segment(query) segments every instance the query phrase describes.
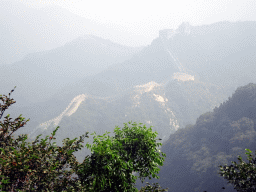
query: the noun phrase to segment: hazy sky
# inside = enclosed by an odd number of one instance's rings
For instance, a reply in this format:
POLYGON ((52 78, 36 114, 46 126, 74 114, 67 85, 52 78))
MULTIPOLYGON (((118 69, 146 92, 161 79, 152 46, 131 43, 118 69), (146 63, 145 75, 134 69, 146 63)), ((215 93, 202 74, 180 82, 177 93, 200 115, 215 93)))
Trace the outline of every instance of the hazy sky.
MULTIPOLYGON (((125 31, 136 36, 137 34, 137 40, 139 45, 146 45, 150 44, 152 40, 158 36, 159 30, 167 28, 174 29, 178 27, 183 21, 188 22, 192 25, 195 26, 214 23, 220 21, 256 21, 256 0, 179 0, 175 1, 167 0, 159 0, 155 1, 143 0, 87 0, 18 0, 24 3, 31 7, 43 7, 49 5, 57 5, 69 10, 71 12, 86 18, 114 28, 118 28, 118 30, 125 31), (139 41, 141 36, 147 37, 143 41, 139 41)), ((129 38, 125 44, 129 45, 129 38)))

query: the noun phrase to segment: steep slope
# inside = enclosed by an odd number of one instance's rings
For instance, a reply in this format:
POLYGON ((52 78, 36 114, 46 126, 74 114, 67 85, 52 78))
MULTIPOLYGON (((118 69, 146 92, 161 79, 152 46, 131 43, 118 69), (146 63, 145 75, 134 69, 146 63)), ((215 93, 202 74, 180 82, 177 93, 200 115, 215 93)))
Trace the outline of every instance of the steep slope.
MULTIPOLYGON (((248 163, 245 153, 245 147, 255 152, 256 136, 256 84, 252 83, 238 88, 228 100, 224 102, 212 112, 201 114, 194 125, 190 125, 180 129, 170 136, 168 140, 164 144, 160 150, 166 154, 166 158, 159 174, 160 180, 150 180, 150 183, 157 182, 164 188, 169 188, 169 191, 178 191, 182 192, 193 191, 206 191, 208 192, 221 191, 222 186, 226 188, 224 191, 234 192, 235 191, 231 184, 227 185, 227 181, 218 174, 219 170, 218 165, 230 165, 232 161, 238 162, 237 158, 240 154, 244 161, 248 163)), ((138 190, 142 185, 139 181, 137 185, 138 190)))

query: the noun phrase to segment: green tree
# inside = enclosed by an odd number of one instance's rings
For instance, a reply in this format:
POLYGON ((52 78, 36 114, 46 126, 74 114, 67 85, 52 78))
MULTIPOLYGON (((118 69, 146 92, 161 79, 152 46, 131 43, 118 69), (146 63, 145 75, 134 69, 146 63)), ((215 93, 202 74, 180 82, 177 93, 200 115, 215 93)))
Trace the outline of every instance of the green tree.
MULTIPOLYGON (((115 138, 110 138, 109 135, 107 140, 100 140, 98 137, 93 140, 98 144, 92 147, 88 144, 86 146, 93 150, 91 157, 87 156, 82 164, 78 163, 72 152, 80 150, 83 146, 79 143, 83 142, 83 137, 88 137, 86 131, 86 135, 80 136, 80 140, 76 141, 78 139, 69 140, 69 138, 63 140, 63 147, 56 146, 56 141, 52 145, 50 140, 53 140, 58 127, 53 132, 51 137, 47 136, 38 145, 40 134, 31 145, 25 142, 28 136, 23 134, 14 140, 11 136, 14 131, 25 125, 28 120, 23 123, 24 118, 20 116, 10 123, 9 113, 5 118, 4 124, 0 120, 0 177, 3 177, 0 181, 0 188, 7 191, 80 191, 98 191, 99 188, 102 191, 120 190, 125 191, 125 190, 138 191, 133 186, 136 177, 131 175, 132 171, 139 171, 140 177, 146 177, 152 174, 153 177, 160 178, 154 174, 159 172, 158 165, 163 165, 163 159, 157 152, 155 146, 159 145, 154 139, 157 133, 152 133, 151 128, 149 129, 138 127, 135 123, 131 129, 126 126, 124 130, 120 131, 118 127, 115 130, 116 134, 115 138), (73 173, 77 174, 79 178, 70 178, 73 173), (69 166, 73 169, 69 171, 63 169, 69 166), (104 175, 99 169, 103 167, 104 175), (13 132, 9 135, 9 128, 13 132)), ((2 117, 3 113, 11 104, 16 103, 11 99, 0 95, 0 99, 6 104, 0 107, 2 112, 0 118, 2 117)), ((150 185, 140 190, 143 191, 166 191, 150 185)), ((106 138, 105 135, 99 137, 106 138)))
MULTIPOLYGON (((251 154, 252 150, 246 149, 244 150, 249 151, 244 154, 247 154, 247 159, 249 160, 249 164, 243 161, 241 156, 239 154, 238 159, 240 161, 240 165, 235 162, 231 161, 234 165, 227 166, 227 163, 223 166, 220 165, 220 170, 219 174, 229 181, 227 182, 230 183, 234 185, 234 189, 235 189, 240 192, 246 192, 250 191, 251 192, 256 191, 256 161, 255 156, 253 159, 251 154)), ((226 187, 222 187, 223 190, 226 187)), ((203 191, 206 192, 208 191, 203 191)))
POLYGON ((255 156, 252 160, 251 150, 247 149, 244 150, 249 151, 244 154, 247 154, 247 159, 249 160, 249 164, 243 161, 241 156, 239 154, 238 159, 240 161, 240 165, 235 162, 231 161, 234 165, 226 166, 228 165, 220 166, 220 170, 219 174, 229 181, 227 182, 233 184, 235 189, 240 192, 250 191, 251 192, 256 191, 256 161, 255 156), (238 171, 234 170, 237 169, 238 171))
MULTIPOLYGON (((133 123, 131 128, 125 123, 125 127, 121 130, 117 125, 114 131, 115 135, 114 137, 104 136, 110 132, 107 132, 101 136, 94 136, 94 145, 86 144, 87 148, 91 149, 92 153, 93 153, 90 159, 86 159, 79 167, 78 175, 81 181, 84 181, 89 175, 93 175, 90 181, 93 183, 93 189, 97 191, 138 191, 134 186, 137 176, 133 176, 132 173, 134 171, 140 174, 139 178, 143 181, 147 176, 151 179, 150 175, 155 178, 160 178, 156 174, 161 170, 157 167, 163 165, 164 158, 160 157, 159 150, 157 150, 157 146, 163 145, 160 143, 156 143, 157 132, 152 132, 151 126, 148 130, 145 125, 143 127, 139 126, 143 123, 138 124, 133 123)), ((161 152, 163 156, 167 156, 165 154, 161 152)))
MULTIPOLYGON (((8 113, 3 124, 0 120, 0 175, 2 179, 0 183, 0 188, 6 191, 13 191, 11 190, 20 191, 39 191, 43 189, 46 191, 66 191, 63 189, 70 190, 81 191, 80 181, 77 179, 69 179, 74 172, 73 170, 67 171, 62 169, 69 166, 68 165, 78 164, 72 152, 82 148, 83 146, 79 143, 83 141, 83 136, 81 136, 79 141, 75 142, 77 138, 70 141, 68 138, 63 141, 64 145, 63 147, 57 147, 54 141, 53 145, 50 143, 59 127, 55 129, 51 137, 46 141, 49 136, 44 139, 41 139, 41 143, 37 144, 39 135, 31 145, 26 143, 27 135, 23 135, 14 140, 11 136, 17 129, 24 126, 29 119, 25 122, 23 122, 24 118, 20 116, 11 123, 8 113), (11 132, 9 135, 9 128, 11 132)), ((1 113, 0 119, 5 111, 12 104, 16 102, 9 98, 0 96, 0 98, 5 105, 0 105, 1 113)))

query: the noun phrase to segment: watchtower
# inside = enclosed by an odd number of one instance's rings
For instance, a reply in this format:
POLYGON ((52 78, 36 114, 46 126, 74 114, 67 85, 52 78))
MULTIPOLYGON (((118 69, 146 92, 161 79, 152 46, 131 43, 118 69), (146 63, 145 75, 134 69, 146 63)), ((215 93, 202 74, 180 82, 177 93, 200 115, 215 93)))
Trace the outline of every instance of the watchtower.
POLYGON ((169 39, 175 35, 176 34, 175 30, 171 29, 163 29, 165 30, 160 30, 159 33, 159 37, 165 39, 169 39))

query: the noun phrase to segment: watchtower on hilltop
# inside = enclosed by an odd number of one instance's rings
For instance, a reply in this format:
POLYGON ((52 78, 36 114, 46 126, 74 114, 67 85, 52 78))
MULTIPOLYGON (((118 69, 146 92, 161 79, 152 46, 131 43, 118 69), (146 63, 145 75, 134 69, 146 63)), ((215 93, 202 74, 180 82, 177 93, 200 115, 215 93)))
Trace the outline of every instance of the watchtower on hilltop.
POLYGON ((189 35, 191 32, 191 27, 189 23, 190 22, 184 22, 177 28, 179 29, 176 29, 177 32, 184 35, 189 35))
POLYGON ((183 22, 176 30, 170 29, 164 29, 159 31, 159 37, 163 39, 169 39, 173 37, 174 35, 178 34, 185 35, 189 35, 191 32, 191 27, 189 23, 190 22, 183 22))
POLYGON ((160 30, 159 33, 159 37, 165 39, 169 39, 175 35, 176 34, 175 30, 171 29, 163 29, 165 30, 160 30))

